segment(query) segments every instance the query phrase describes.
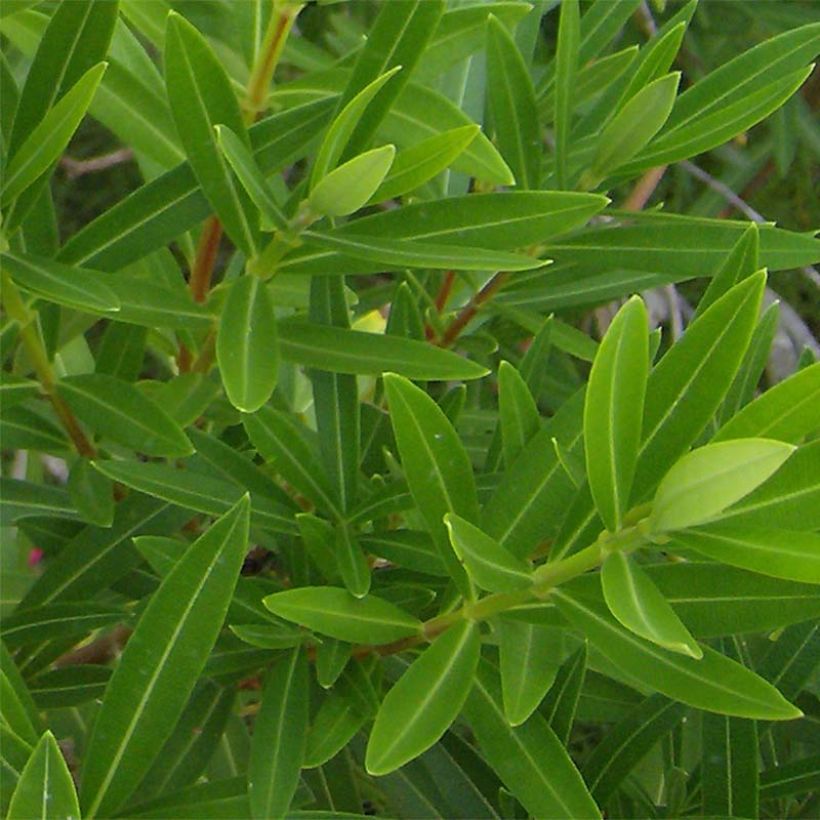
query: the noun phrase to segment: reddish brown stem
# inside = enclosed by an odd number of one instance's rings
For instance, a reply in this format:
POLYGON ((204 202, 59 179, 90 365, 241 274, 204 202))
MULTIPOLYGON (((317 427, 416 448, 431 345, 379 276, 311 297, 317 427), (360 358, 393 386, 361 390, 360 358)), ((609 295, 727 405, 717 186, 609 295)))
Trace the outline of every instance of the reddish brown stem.
POLYGON ((452 345, 467 325, 477 313, 480 307, 492 298, 495 293, 502 287, 509 275, 507 272, 499 272, 493 276, 460 312, 447 328, 437 344, 442 347, 448 347, 452 345))
POLYGON ((210 286, 211 277, 216 258, 223 229, 220 220, 215 216, 211 216, 207 220, 203 229, 197 249, 196 257, 192 269, 189 284, 190 291, 195 301, 200 303, 206 300, 210 286))
POLYGON ((96 457, 97 453, 96 449, 86 436, 79 424, 73 412, 60 396, 53 392, 49 392, 48 396, 55 411, 78 453, 82 456, 92 459, 96 457))

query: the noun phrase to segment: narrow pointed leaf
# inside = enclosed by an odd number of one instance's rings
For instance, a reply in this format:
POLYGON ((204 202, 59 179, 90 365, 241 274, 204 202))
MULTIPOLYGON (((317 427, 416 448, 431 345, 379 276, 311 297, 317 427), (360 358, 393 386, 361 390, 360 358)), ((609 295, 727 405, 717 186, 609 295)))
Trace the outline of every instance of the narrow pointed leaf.
POLYGON ((545 698, 540 711, 559 740, 564 745, 568 744, 586 677, 587 665, 587 644, 583 643, 564 663, 559 670, 552 685, 545 698))
POLYGON ((371 581, 371 575, 369 563, 356 537, 344 523, 340 523, 336 528, 335 552, 340 575, 350 593, 358 598, 363 598, 369 592, 371 581))
POLYGON ((575 99, 576 77, 579 66, 580 26, 579 3, 575 0, 570 0, 561 4, 555 63, 555 102, 553 119, 555 126, 555 158, 557 187, 564 189, 568 187, 569 141, 572 117, 575 99))
POLYGON ((599 346, 592 368, 587 389, 584 413, 584 437, 587 479, 599 513, 610 531, 618 531, 628 506, 639 449, 648 371, 648 319, 643 300, 634 296, 617 314, 599 346))
POLYGON ((459 713, 468 695, 480 654, 480 639, 478 625, 466 621, 451 628, 437 638, 410 667, 387 694, 377 715, 368 744, 365 765, 368 772, 374 775, 388 774, 424 752, 441 737, 459 713))
POLYGON ((334 689, 323 701, 309 728, 306 741, 306 747, 303 764, 305 768, 312 768, 323 765, 336 755, 351 739, 368 720, 368 716, 362 713, 349 698, 334 689))
POLYGON ((283 817, 288 810, 299 782, 299 775, 304 754, 308 719, 308 671, 305 653, 298 647, 284 655, 267 674, 262 694, 261 708, 255 721, 248 774, 248 791, 252 818, 283 817))
POLYGON ((125 381, 103 374, 90 374, 79 376, 71 376, 60 381, 58 389, 81 420, 97 433, 148 455, 167 456, 183 456, 191 453, 193 448, 182 430, 165 412, 160 406, 125 381))
POLYGON ((173 13, 168 16, 165 52, 165 72, 168 97, 179 135, 190 163, 206 197, 234 242, 249 257, 254 255, 256 244, 255 233, 250 224, 250 205, 241 189, 237 184, 217 143, 214 126, 222 122, 243 140, 247 139, 238 101, 223 67, 202 34, 181 15, 173 13))
POLYGON ((506 361, 502 361, 498 373, 500 426, 505 464, 509 467, 538 431, 541 424, 540 416, 534 399, 522 375, 506 361))
POLYGON ((636 634, 665 648, 695 658, 702 658, 702 650, 652 581, 632 559, 620 551, 615 551, 606 558, 601 571, 601 580, 605 599, 610 610, 622 625, 636 634))
POLYGON ((800 716, 801 712, 791 704, 771 685, 741 665, 706 647, 702 658, 698 660, 663 649, 632 634, 613 619, 601 602, 575 596, 561 588, 553 591, 552 596, 560 611, 574 626, 585 634, 596 649, 625 674, 672 698, 704 710, 736 716, 773 720, 789 720, 800 716))
POLYGON ((764 482, 780 468, 796 449, 793 445, 769 439, 736 439, 699 448, 686 455, 675 464, 660 483, 653 504, 649 525, 653 532, 661 532, 705 523, 748 494, 764 482))
POLYGON ((231 287, 221 315, 216 347, 217 361, 228 398, 235 407, 245 413, 253 413, 266 403, 275 388, 278 375, 278 342, 274 304, 269 292, 263 281, 257 276, 246 274, 235 281, 231 287))
POLYGON ((342 589, 330 587, 303 587, 270 595, 263 599, 264 605, 272 612, 280 617, 321 633, 347 642, 378 644, 390 642, 419 633, 422 624, 415 618, 385 600, 372 595, 359 599, 342 589))
POLYGON ((10 820, 32 820, 36 818, 80 818, 80 813, 78 800, 73 781, 62 753, 52 733, 48 730, 41 738, 31 755, 17 782, 6 817, 10 820))
POLYGON ((46 115, 11 158, 4 171, 2 188, 0 192, 0 202, 5 206, 27 189, 53 166, 64 150, 86 112, 108 65, 104 62, 86 72, 46 115))
POLYGON ((455 514, 447 513, 444 519, 453 549, 458 557, 464 564, 468 573, 480 587, 492 592, 509 592, 529 587, 532 583, 532 572, 528 563, 512 554, 477 527, 455 514))
POLYGON ((114 516, 114 510, 113 487, 110 480, 93 468, 89 460, 81 458, 75 464, 70 473, 67 485, 72 502, 82 517, 90 523, 105 527, 110 526, 114 516))
POLYGON ((84 816, 94 817, 115 811, 133 792, 153 761, 149 749, 158 752, 161 744, 170 734, 215 642, 225 616, 247 547, 249 499, 245 497, 193 544, 154 594, 124 652, 107 688, 88 748, 82 786, 84 816))

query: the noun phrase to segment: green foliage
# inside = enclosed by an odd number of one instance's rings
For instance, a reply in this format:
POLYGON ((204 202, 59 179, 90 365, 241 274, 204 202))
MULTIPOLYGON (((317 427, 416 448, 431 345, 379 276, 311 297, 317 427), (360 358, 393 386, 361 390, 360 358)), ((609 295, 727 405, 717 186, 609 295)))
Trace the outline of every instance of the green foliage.
POLYGON ((0 11, 0 153, 2 610, 0 630, 0 807, 6 817, 811 817, 817 815, 820 579, 820 367, 810 350, 776 373, 770 365, 788 306, 771 305, 769 289, 820 258, 820 241, 796 218, 779 226, 718 218, 725 190, 745 187, 766 168, 799 187, 820 141, 807 82, 820 42, 810 3, 687 3, 398 0, 367 2, 96 0, 56 3, 5 0, 0 11), (129 161, 131 187, 100 209, 67 207, 84 183, 65 176, 90 135, 124 151, 101 163, 129 161), (708 191, 696 193, 689 159, 717 177, 708 191), (642 207, 653 184, 664 207, 642 207), (674 309, 658 316, 658 292, 674 309))

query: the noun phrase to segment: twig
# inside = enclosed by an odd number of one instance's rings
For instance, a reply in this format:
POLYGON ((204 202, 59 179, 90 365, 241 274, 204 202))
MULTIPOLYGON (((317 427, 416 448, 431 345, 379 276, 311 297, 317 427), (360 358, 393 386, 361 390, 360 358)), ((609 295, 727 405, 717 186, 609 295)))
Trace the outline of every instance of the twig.
POLYGON ((122 148, 109 153, 83 160, 73 158, 67 155, 61 156, 60 165, 66 172, 66 176, 70 181, 86 174, 106 170, 117 165, 133 160, 134 154, 132 148, 122 148))
POLYGON ((449 347, 459 336, 466 326, 478 312, 479 308, 493 296, 501 287, 509 276, 508 272, 499 272, 493 276, 460 312, 447 328, 437 344, 442 347, 449 347))
POLYGON ((643 209, 667 170, 668 166, 664 165, 648 170, 635 185, 633 189, 623 204, 622 209, 632 211, 639 211, 643 209))

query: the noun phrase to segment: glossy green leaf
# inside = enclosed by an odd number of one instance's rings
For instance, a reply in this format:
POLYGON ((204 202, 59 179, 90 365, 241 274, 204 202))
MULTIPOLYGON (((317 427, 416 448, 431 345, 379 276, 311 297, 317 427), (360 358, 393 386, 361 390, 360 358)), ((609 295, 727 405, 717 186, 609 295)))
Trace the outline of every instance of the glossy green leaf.
POLYGON ((537 817, 552 818, 580 817, 593 818, 601 816, 581 777, 564 747, 542 717, 537 712, 521 726, 509 727, 501 705, 502 698, 496 670, 485 659, 480 665, 465 711, 466 716, 486 759, 505 784, 529 813, 537 817))
POLYGON ((640 444, 648 370, 648 319, 643 300, 634 296, 618 313, 606 333, 598 349, 590 374, 584 410, 584 437, 587 477, 599 514, 611 532, 619 530, 628 507, 640 444))
POLYGON ((215 126, 217 141, 228 162, 255 206, 260 210, 260 228, 267 231, 286 228, 287 220, 254 157, 247 143, 227 126, 219 124, 215 126))
POLYGON ((467 454, 456 432, 442 411, 426 393, 403 378, 394 374, 387 374, 384 379, 391 420, 404 470, 411 493, 432 536, 438 552, 452 576, 465 591, 468 587, 464 571, 452 550, 443 518, 446 513, 455 513, 470 522, 477 522, 479 513, 473 471, 467 454))
POLYGON ((458 557, 464 564, 470 577, 482 588, 492 592, 509 592, 530 587, 533 581, 531 568, 527 562, 517 557, 503 547, 477 527, 453 513, 447 513, 444 518, 452 547, 458 557))
POLYGON ((114 512, 113 487, 108 479, 93 468, 90 461, 81 458, 72 466, 67 485, 72 502, 82 517, 90 523, 105 527, 110 526, 113 520, 114 512))
POLYGON ((308 730, 303 766, 308 769, 323 765, 336 755, 362 727, 369 717, 359 711, 349 698, 334 690, 323 701, 308 730))
POLYGON ((15 283, 36 295, 59 304, 83 310, 89 310, 107 313, 119 311, 121 306, 117 295, 107 286, 104 276, 91 271, 72 267, 29 255, 21 256, 10 253, 3 253, 0 257, 0 263, 2 270, 10 275, 15 283))
POLYGON ((0 645, 0 686, 3 721, 14 734, 24 743, 31 746, 36 745, 41 727, 41 720, 29 689, 21 674, 4 641, 0 645))
POLYGON ((299 630, 276 624, 231 624, 229 628, 231 632, 243 642, 264 649, 286 649, 300 646, 306 640, 306 634, 299 630))
POLYGON ((253 413, 266 403, 275 388, 278 376, 278 342, 274 304, 269 292, 262 280, 257 276, 246 274, 235 281, 231 287, 221 315, 216 345, 217 361, 228 398, 235 407, 245 413, 253 413))
POLYGON ((466 125, 442 132, 398 152, 385 179, 371 197, 371 202, 380 202, 402 196, 415 190, 447 168, 468 148, 480 132, 479 125, 466 125))
POLYGON ((718 521, 712 524, 685 530, 675 535, 673 543, 696 551, 716 561, 774 577, 816 584, 820 584, 820 534, 769 528, 756 528, 740 526, 727 522, 718 521))
POLYGON ((799 371, 771 388, 741 409, 720 428, 712 440, 716 442, 749 437, 762 437, 797 444, 807 435, 820 429, 820 363, 816 363, 799 371))
POLYGON ((32 695, 39 709, 48 709, 67 707, 74 707, 102 697, 111 673, 110 668, 90 664, 86 665, 56 669, 36 676, 32 683, 32 695))
POLYGON ((559 188, 564 189, 568 187, 569 140, 572 117, 575 101, 574 96, 577 72, 579 67, 580 25, 580 14, 578 0, 572 0, 561 4, 555 62, 554 108, 556 183, 559 188))
POLYGON ((564 663, 559 669, 554 681, 545 698, 540 712, 561 743, 567 746, 576 716, 587 672, 587 646, 584 642, 564 663))
POLYGON ((308 673, 306 656, 300 648, 287 652, 267 674, 262 694, 261 707, 254 726, 248 775, 248 790, 252 818, 283 817, 289 808, 299 782, 299 775, 304 754, 308 719, 308 673))
POLYGON ((649 521, 651 532, 662 532, 701 524, 719 516, 721 512, 751 492, 777 471, 795 450, 794 446, 770 439, 739 439, 707 445, 691 452, 679 460, 668 472, 658 487, 649 521))
POLYGON ((243 140, 247 138, 238 102, 226 73, 212 49, 200 32, 183 17, 175 12, 168 17, 164 58, 167 94, 177 130, 191 165, 205 195, 233 241, 249 257, 253 255, 256 247, 255 233, 250 223, 250 206, 243 192, 237 185, 218 146, 214 126, 220 123, 227 126, 243 140))
POLYGON ((4 618, 2 629, 2 637, 5 644, 12 650, 52 638, 72 637, 77 642, 99 629, 116 623, 125 619, 126 615, 119 607, 85 602, 81 605, 75 603, 51 604, 40 607, 36 606, 19 609, 4 618))
POLYGON ((0 203, 6 206, 28 188, 40 177, 49 170, 62 153, 85 114, 107 66, 103 62, 85 73, 45 116, 10 159, 4 171, 4 177, 0 195, 0 203))
POLYGON ((35 818, 80 817, 80 811, 77 796, 72 778, 62 753, 52 733, 48 730, 39 741, 21 774, 11 799, 7 816, 11 820, 28 820, 35 818))
POLYGON ((375 78, 357 93, 342 109, 330 125, 317 152, 311 173, 310 184, 311 191, 336 167, 358 122, 375 96, 387 82, 391 80, 402 68, 398 65, 375 78))
POLYGON ((391 530, 369 534, 365 534, 360 537, 360 543, 368 551, 402 567, 430 575, 446 575, 447 571, 435 548, 429 533, 410 530, 391 530))
POLYGON ((555 680, 560 664, 564 643, 564 636, 560 630, 529 623, 520 622, 510 618, 499 618, 496 623, 499 639, 502 698, 506 719, 511 726, 518 726, 527 721, 543 699, 555 680))
POLYGON ((479 659, 481 642, 478 627, 475 623, 465 621, 452 627, 434 641, 410 667, 387 694, 377 715, 368 743, 365 764, 368 773, 376 775, 388 774, 416 757, 438 741, 459 713, 467 698, 479 659))
POLYGON ((338 680, 350 658, 350 647, 343 642, 332 639, 326 639, 316 650, 316 664, 315 668, 317 681, 324 689, 329 689, 338 680))
POLYGON ((204 783, 200 783, 148 801, 138 803, 128 808, 129 815, 135 818, 153 818, 163 820, 171 815, 179 820, 195 820, 206 817, 216 820, 233 820, 250 818, 247 778, 243 776, 237 776, 204 783))
POLYGON ((278 616, 316 631, 344 641, 375 644, 386 643, 418 634, 421 626, 419 621, 383 599, 370 595, 360 599, 353 596, 345 590, 331 587, 303 587, 266 596, 263 602, 268 609, 278 616))
POLYGON ((439 381, 454 379, 479 379, 487 373, 484 367, 450 351, 432 347, 425 343, 393 336, 319 325, 296 320, 279 323, 279 344, 283 359, 307 366, 340 373, 378 374, 391 370, 410 379, 432 379, 439 381))
POLYGON ((147 749, 156 750, 170 734, 217 638, 247 549, 249 500, 246 496, 204 533, 189 549, 152 597, 123 653, 109 684, 89 744, 81 792, 84 815, 91 817, 113 811, 131 795, 153 760, 147 749))
POLYGON ((68 377, 60 381, 57 388, 80 419, 96 432, 122 444, 149 455, 168 456, 183 456, 191 453, 193 448, 182 430, 165 412, 162 408, 126 382, 104 374, 89 374, 68 377))
POLYGON ((310 193, 309 202, 311 208, 316 214, 333 217, 351 214, 368 202, 386 177, 395 156, 395 146, 387 144, 358 155, 331 171, 317 182, 310 193))
POLYGON ((534 399, 522 375, 508 362, 502 360, 498 372, 499 402, 499 412, 504 461, 507 466, 511 466, 518 454, 525 449, 529 442, 538 431, 541 425, 541 419, 534 399))
POLYGON ((362 598, 370 591, 371 577, 370 566, 357 538, 345 524, 339 524, 336 528, 335 553, 340 575, 350 593, 358 598, 362 598))
POLYGON ((512 170, 517 186, 522 189, 539 188, 540 161, 543 150, 533 87, 528 69, 512 37, 498 19, 491 15, 487 27, 487 41, 488 101, 497 143, 504 158, 512 170))
POLYGON ((8 478, 4 476, 0 478, 0 508, 3 520, 13 522, 25 517, 44 515, 61 518, 77 519, 78 514, 67 492, 61 488, 8 478))
POLYGON ((303 234, 308 246, 317 248, 321 251, 335 251, 354 259, 361 259, 377 263, 381 271, 388 266, 465 270, 514 271, 527 270, 543 266, 547 262, 521 254, 516 254, 502 251, 412 240, 391 239, 385 240, 377 236, 355 235, 337 233, 325 234, 306 230, 303 234))
POLYGON ((606 558, 602 567, 601 575, 604 597, 611 612, 622 625, 639 636, 670 650, 698 659, 702 657, 702 650, 669 604, 651 580, 636 563, 621 551, 615 551, 606 558))
POLYGON ((801 716, 800 711, 783 698, 776 689, 749 670, 704 646, 702 658, 698 660, 660 648, 635 636, 618 624, 599 603, 572 595, 562 589, 552 591, 552 597, 563 615, 589 638, 590 642, 614 665, 626 675, 672 698, 704 710, 725 714, 759 719, 786 720, 801 716))

